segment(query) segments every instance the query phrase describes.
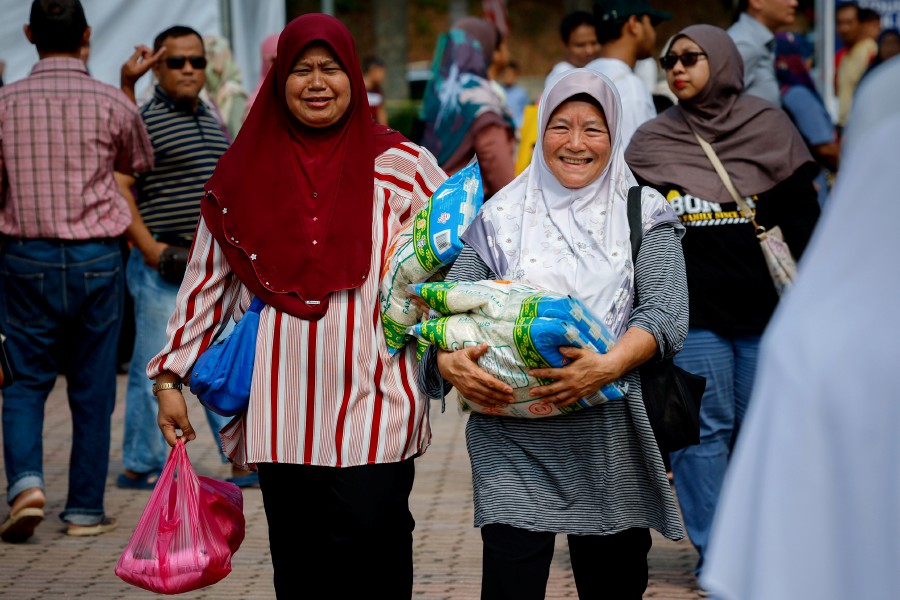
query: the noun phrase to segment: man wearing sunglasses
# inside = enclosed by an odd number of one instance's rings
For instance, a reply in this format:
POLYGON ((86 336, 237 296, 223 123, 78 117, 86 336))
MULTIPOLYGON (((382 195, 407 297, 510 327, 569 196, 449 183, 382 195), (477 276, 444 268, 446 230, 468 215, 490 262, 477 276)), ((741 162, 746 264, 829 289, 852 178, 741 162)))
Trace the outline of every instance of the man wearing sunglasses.
POLYGON ((622 107, 622 122, 620 130, 623 147, 627 146, 638 127, 656 116, 656 110, 651 95, 643 81, 633 70, 638 60, 646 59, 653 54, 656 43, 655 27, 661 22, 671 18, 670 14, 653 9, 646 0, 607 0, 593 4, 597 37, 601 44, 600 57, 586 66, 605 75, 614 83, 620 96, 622 107))
POLYGON ((780 92, 775 73, 775 32, 794 22, 798 0, 740 0, 739 4, 740 14, 739 18, 728 30, 742 57, 744 64, 744 92, 767 100, 777 106, 781 106, 780 92))
MULTIPOLYGON (((160 33, 154 40, 153 49, 140 45, 122 68, 122 89, 134 99, 134 84, 151 68, 157 81, 152 97, 140 110, 154 150, 155 169, 136 178, 129 174, 116 174, 120 189, 132 205, 134 216, 128 235, 134 246, 126 268, 126 283, 134 301, 136 336, 127 385, 123 459, 124 471, 117 479, 117 486, 126 489, 152 489, 166 461, 168 449, 156 423, 157 404, 146 376, 146 364, 166 343, 167 320, 174 310, 176 297, 197 223, 205 184, 230 143, 212 110, 199 97, 205 82, 206 57, 203 40, 198 32, 186 26, 174 26, 160 33)), ((210 422, 215 434, 224 425, 223 418, 212 414, 210 422)))

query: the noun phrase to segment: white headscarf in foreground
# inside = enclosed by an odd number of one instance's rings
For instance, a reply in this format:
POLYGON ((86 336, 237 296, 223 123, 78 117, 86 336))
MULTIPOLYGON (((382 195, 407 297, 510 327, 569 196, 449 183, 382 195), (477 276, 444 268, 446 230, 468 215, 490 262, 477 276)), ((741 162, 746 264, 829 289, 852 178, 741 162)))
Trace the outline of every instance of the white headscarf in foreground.
MULTIPOLYGON (((900 378, 898 374, 897 342, 900 337, 900 238, 897 234, 900 212, 896 189, 897 141, 900 137, 900 107, 895 98, 877 97, 880 85, 866 85, 854 105, 878 111, 858 123, 854 114, 851 129, 866 120, 879 124, 854 135, 825 214, 807 250, 794 288, 785 296, 764 337, 755 389, 718 506, 707 563, 702 578, 703 586, 722 599, 895 599, 900 591, 900 434, 900 378)), ((872 77, 900 80, 900 59, 884 66, 872 77)))
MULTIPOLYGON (((570 294, 582 300, 596 318, 602 319, 615 335, 623 334, 632 306, 634 282, 627 214, 627 193, 637 183, 625 162, 620 133, 622 108, 614 85, 603 75, 587 69, 573 69, 560 75, 542 95, 538 116, 538 140, 530 166, 512 182, 487 202, 463 238, 501 278, 529 283, 553 291, 570 294), (567 189, 560 184, 547 166, 541 142, 551 115, 563 102, 579 94, 588 94, 602 106, 609 127, 612 151, 608 165, 595 181, 580 189, 567 189)), ((678 219, 663 197, 654 192, 644 194, 642 205, 642 226, 645 233, 660 223, 669 222, 678 224, 678 219)))

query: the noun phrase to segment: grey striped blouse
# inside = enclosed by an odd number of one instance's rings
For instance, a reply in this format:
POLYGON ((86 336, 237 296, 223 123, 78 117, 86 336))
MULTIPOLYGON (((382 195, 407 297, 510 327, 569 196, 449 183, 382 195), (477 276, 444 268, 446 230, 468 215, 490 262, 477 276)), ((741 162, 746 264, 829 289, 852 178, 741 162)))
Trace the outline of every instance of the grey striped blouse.
MULTIPOLYGON (((623 377, 630 387, 627 397, 569 415, 540 419, 521 419, 470 414, 466 432, 467 445, 472 465, 476 527, 497 522, 528 530, 583 535, 607 535, 635 527, 653 528, 674 541, 685 535, 642 400, 638 373, 634 370, 623 377)), ((688 296, 681 244, 671 224, 663 224, 646 233, 637 259, 635 281, 638 299, 629 321, 629 327, 639 327, 655 336, 661 356, 669 357, 680 350, 688 328, 688 296)), ((446 278, 450 281, 473 281, 498 278, 472 248, 465 247, 446 278)), ((419 378, 431 398, 442 398, 452 387, 439 376, 434 348, 429 349, 420 364, 419 378)))

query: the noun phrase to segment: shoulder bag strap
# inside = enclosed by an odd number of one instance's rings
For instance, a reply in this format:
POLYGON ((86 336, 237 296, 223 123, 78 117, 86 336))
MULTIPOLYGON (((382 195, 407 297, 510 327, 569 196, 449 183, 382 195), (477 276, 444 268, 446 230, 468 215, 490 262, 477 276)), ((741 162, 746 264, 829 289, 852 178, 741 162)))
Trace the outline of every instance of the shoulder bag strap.
POLYGON ((627 200, 627 214, 630 231, 630 238, 633 262, 636 264, 638 254, 642 241, 641 207, 642 199, 642 186, 634 186, 629 189, 627 200))
POLYGON ((705 153, 728 191, 737 204, 744 217, 748 219, 757 231, 761 229, 755 220, 752 210, 737 190, 734 185, 730 177, 711 145, 699 136, 700 135, 691 127, 692 133, 705 153))

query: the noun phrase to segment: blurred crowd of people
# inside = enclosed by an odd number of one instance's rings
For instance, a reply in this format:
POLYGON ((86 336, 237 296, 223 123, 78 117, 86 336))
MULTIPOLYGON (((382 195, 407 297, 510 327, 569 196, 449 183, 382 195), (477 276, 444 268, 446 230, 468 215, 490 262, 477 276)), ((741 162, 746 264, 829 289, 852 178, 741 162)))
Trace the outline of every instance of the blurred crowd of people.
MULTIPOLYGON (((865 168, 861 150, 886 140, 863 137, 856 102, 872 102, 875 92, 856 92, 897 76, 900 30, 882 27, 879 13, 850 1, 836 6, 836 120, 815 83, 811 33, 795 30, 796 0, 744 0, 730 29, 701 24, 687 26, 659 47, 656 27, 673 17, 645 0, 604 0, 559 22, 562 60, 553 66, 536 98, 523 86, 503 28, 483 17, 464 17, 439 36, 421 107, 421 139, 408 139, 390 127, 384 60, 359 56, 348 28, 327 15, 303 15, 261 43, 261 78, 251 89, 241 76, 226 39, 176 24, 124 59, 119 89, 93 80, 85 67, 93 32, 78 0, 34 0, 25 34, 41 58, 28 77, 0 89, 0 324, 17 378, 3 393, 3 441, 9 512, 0 525, 0 539, 15 543, 29 539, 46 514, 41 441, 45 400, 59 375, 66 376, 74 429, 68 495, 62 517, 70 536, 97 536, 118 526, 103 505, 121 325, 133 318, 120 489, 154 489, 177 433, 194 439, 182 388, 198 355, 239 320, 254 297, 264 300, 250 409, 235 419, 204 415, 238 486, 261 486, 269 522, 276 592, 288 598, 302 583, 298 562, 338 581, 340 559, 366 563, 365 576, 343 584, 348 598, 380 586, 390 598, 410 597, 412 581, 410 493, 415 459, 430 443, 427 397, 442 397, 452 386, 487 405, 510 401, 511 388, 477 366, 482 350, 407 352, 393 360, 379 346, 377 278, 387 245, 444 180, 477 158, 488 202, 447 280, 519 279, 580 296, 622 337, 609 356, 571 353, 572 365, 542 373, 550 383, 539 391, 562 407, 620 378, 631 383, 628 399, 562 417, 533 421, 471 415, 466 435, 474 473, 476 523, 484 539, 484 598, 543 598, 555 534, 567 534, 580 598, 613 589, 632 599, 645 591, 651 527, 674 541, 687 536, 698 552, 697 580, 728 598, 787 598, 816 568, 780 573, 785 585, 756 586, 735 567, 730 553, 742 534, 734 481, 724 518, 719 511, 736 447, 746 468, 763 448, 740 441, 750 413, 756 442, 762 444, 758 372, 770 399, 781 392, 770 383, 789 358, 774 343, 805 323, 798 294, 784 313, 756 234, 778 229, 798 261, 809 247, 826 256, 816 225, 835 201, 849 203, 843 168, 865 168), (641 400, 639 365, 672 356, 677 365, 707 379, 700 409, 700 444, 660 456, 641 400), (631 256, 626 201, 641 186, 641 252, 631 256), (297 505, 285 500, 299 480, 307 491, 297 505), (857 136, 849 159, 844 132, 857 136), (560 462, 560 447, 579 456, 560 462)), ((895 126, 895 109, 877 107, 871 111, 895 126)), ((876 171, 859 187, 884 192, 876 171)), ((801 267, 834 267, 819 258, 801 267)))

